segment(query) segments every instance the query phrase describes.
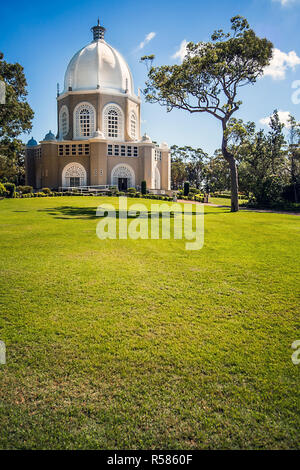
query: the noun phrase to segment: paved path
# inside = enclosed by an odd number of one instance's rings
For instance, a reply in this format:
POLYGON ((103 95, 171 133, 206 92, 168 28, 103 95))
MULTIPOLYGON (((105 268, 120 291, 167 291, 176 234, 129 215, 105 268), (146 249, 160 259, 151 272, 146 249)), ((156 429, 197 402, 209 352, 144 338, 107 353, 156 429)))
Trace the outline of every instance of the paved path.
MULTIPOLYGON (((253 209, 245 207, 240 207, 240 210, 245 210, 254 212, 267 213, 272 213, 290 215, 300 216, 300 212, 279 211, 272 210, 266 209, 253 209)), ((230 208, 230 205, 221 205, 210 203, 204 203, 205 206, 217 207, 222 208, 230 208)), ((177 202, 182 203, 199 204, 203 204, 197 201, 179 200, 178 198, 177 202)))

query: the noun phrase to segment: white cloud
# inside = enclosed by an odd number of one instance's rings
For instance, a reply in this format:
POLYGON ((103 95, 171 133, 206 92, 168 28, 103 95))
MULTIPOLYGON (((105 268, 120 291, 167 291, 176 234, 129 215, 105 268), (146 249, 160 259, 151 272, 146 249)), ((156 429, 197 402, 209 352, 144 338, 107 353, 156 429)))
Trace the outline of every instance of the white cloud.
POLYGON ((156 35, 156 33, 155 32, 151 32, 146 35, 144 40, 140 43, 138 48, 141 49, 143 49, 147 43, 149 43, 156 35))
POLYGON ((264 72, 264 76, 271 76, 275 80, 281 80, 285 79, 287 69, 290 68, 294 70, 296 66, 300 64, 300 59, 297 55, 295 51, 291 51, 287 53, 283 52, 276 48, 273 48, 273 56, 269 65, 265 68, 264 72))
MULTIPOLYGON (((278 113, 279 118, 280 122, 286 126, 288 129, 290 126, 288 120, 290 116, 290 112, 289 111, 285 111, 279 110, 278 113)), ((268 126, 270 125, 270 116, 267 117, 263 118, 262 118, 258 121, 262 124, 268 126)))
POLYGON ((178 50, 175 53, 172 57, 174 59, 180 59, 181 63, 183 61, 185 56, 187 52, 187 48, 186 47, 188 43, 185 39, 181 42, 181 43, 178 50))
POLYGON ((276 2, 280 2, 282 6, 286 6, 291 5, 291 4, 296 2, 298 0, 273 0, 273 2, 276 1, 276 2))

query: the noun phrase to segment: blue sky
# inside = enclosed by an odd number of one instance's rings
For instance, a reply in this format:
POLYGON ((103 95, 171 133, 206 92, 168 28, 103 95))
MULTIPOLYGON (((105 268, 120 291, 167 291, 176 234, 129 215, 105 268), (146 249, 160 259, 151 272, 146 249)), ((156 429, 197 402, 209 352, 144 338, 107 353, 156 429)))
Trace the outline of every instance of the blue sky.
MULTIPOLYGON (((184 47, 183 41, 207 41, 214 29, 229 28, 230 18, 238 14, 245 16, 258 35, 270 39, 276 49, 274 62, 266 75, 254 85, 243 89, 241 95, 243 104, 236 117, 255 121, 259 127, 266 127, 264 119, 276 108, 282 111, 282 119, 286 118, 288 111, 300 121, 300 94, 296 94, 300 86, 300 0, 194 0, 185 2, 181 0, 144 2, 111 0, 107 2, 93 1, 76 1, 29 2, 17 1, 2 3, 0 18, 0 48, 9 62, 18 62, 23 65, 28 82, 29 101, 35 112, 32 135, 40 141, 49 130, 57 132, 56 111, 56 83, 62 90, 64 74, 69 61, 76 51, 92 40, 90 29, 96 22, 98 17, 107 30, 105 39, 123 54, 132 70, 136 92, 138 87, 143 88, 146 77, 146 67, 138 61, 141 55, 155 53, 157 65, 180 63, 180 46, 184 47), (149 36, 150 40, 144 40, 151 33, 156 33, 149 36)), ((158 105, 142 103, 142 132, 147 132, 156 142, 166 141, 170 144, 198 146, 211 153, 220 146, 221 131, 219 122, 206 114, 198 115, 176 110, 168 113, 158 105)), ((30 136, 25 136, 24 141, 28 140, 30 136)))

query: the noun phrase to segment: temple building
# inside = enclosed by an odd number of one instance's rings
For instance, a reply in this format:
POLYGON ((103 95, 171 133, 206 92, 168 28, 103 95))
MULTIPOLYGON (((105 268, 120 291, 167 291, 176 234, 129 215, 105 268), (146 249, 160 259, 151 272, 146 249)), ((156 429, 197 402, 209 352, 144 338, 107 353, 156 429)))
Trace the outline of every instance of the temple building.
POLYGON ((86 186, 96 186, 113 185, 124 191, 131 187, 139 187, 144 179, 149 189, 166 191, 170 190, 170 151, 166 143, 156 144, 147 135, 141 136, 140 130, 141 118, 141 99, 135 93, 132 75, 127 63, 119 52, 104 40, 105 28, 99 24, 99 19, 98 24, 92 28, 93 38, 92 42, 77 52, 68 64, 65 75, 63 92, 57 94, 57 109, 58 131, 56 137, 50 130, 39 144, 32 137, 26 145, 26 183, 36 188, 48 187, 53 189, 86 186))

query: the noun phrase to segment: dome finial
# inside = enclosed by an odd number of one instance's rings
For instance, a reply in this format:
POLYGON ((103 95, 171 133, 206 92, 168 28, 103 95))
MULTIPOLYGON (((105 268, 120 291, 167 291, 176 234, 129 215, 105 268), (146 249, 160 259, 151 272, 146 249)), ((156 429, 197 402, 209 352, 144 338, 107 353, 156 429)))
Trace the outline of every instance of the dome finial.
POLYGON ((100 26, 100 21, 98 17, 97 25, 91 28, 91 30, 93 33, 93 40, 96 41, 103 39, 104 39, 104 34, 106 30, 103 26, 100 26))

